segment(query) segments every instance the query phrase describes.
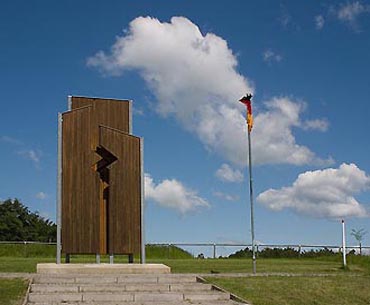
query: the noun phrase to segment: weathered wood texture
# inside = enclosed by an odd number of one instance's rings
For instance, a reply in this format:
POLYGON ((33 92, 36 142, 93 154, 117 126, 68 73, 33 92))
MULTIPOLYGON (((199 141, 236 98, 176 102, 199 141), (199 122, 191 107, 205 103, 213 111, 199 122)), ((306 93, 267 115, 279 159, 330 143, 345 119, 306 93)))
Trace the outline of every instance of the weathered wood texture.
POLYGON ((141 167, 140 138, 123 133, 118 130, 107 127, 100 127, 100 144, 116 156, 119 159, 110 166, 109 185, 108 227, 108 249, 109 253, 139 253, 141 242, 141 167))
POLYGON ((72 97, 71 110, 63 114, 62 149, 62 252, 71 254, 94 253, 132 254, 140 252, 141 240, 141 171, 140 138, 128 135, 130 128, 130 102, 107 99, 72 97), (96 172, 96 163, 103 158, 96 153, 97 147, 102 147, 108 150, 119 159, 107 167, 108 183, 102 177, 102 172, 96 172))
POLYGON ((63 114, 62 161, 62 249, 63 253, 98 253, 99 245, 99 226, 93 225, 99 222, 99 178, 97 174, 91 167, 93 158, 95 153, 90 149, 91 137, 91 132, 89 128, 91 119, 91 107, 83 107, 63 114))
POLYGON ((93 144, 95 148, 98 144, 99 128, 98 130, 99 125, 111 127, 122 131, 128 133, 130 132, 130 113, 129 109, 130 105, 130 101, 126 100, 101 99, 99 98, 72 97, 72 102, 71 106, 72 110, 75 109, 87 106, 92 106, 92 112, 93 116, 91 121, 93 132, 94 130, 92 146, 93 144))

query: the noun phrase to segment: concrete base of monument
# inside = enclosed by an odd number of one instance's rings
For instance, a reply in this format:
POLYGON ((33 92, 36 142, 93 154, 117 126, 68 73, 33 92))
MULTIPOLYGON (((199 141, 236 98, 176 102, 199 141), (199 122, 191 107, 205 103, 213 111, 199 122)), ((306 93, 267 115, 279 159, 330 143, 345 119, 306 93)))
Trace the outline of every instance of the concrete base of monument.
POLYGON ((167 274, 171 273, 171 268, 163 264, 96 264, 71 264, 42 263, 37 265, 37 274, 53 274, 57 275, 66 274, 78 274, 82 275, 95 274, 118 274, 122 275, 127 274, 167 274))

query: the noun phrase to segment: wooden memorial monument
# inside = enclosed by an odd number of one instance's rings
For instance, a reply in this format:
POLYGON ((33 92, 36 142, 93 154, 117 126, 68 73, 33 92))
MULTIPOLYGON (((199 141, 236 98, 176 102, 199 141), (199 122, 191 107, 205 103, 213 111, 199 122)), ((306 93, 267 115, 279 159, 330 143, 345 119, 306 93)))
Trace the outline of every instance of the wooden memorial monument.
POLYGON ((59 115, 58 182, 58 238, 57 262, 60 263, 61 252, 68 258, 70 254, 96 254, 100 259, 100 255, 109 254, 113 260, 113 254, 129 254, 129 261, 133 262, 133 254, 140 254, 141 262, 145 262, 145 253, 143 235, 143 143, 141 138, 132 135, 132 102, 128 100, 119 100, 70 96, 69 101, 69 110, 59 115))

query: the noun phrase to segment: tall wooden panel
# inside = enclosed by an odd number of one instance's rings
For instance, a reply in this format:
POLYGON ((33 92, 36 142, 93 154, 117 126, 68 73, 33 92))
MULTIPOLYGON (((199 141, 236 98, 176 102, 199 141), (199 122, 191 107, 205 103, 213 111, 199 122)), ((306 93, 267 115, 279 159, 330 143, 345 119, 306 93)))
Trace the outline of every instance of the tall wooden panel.
POLYGON ((94 224, 98 222, 99 216, 98 203, 99 187, 99 179, 96 173, 91 168, 94 153, 90 148, 91 138, 92 140, 90 128, 85 127, 90 125, 91 119, 91 107, 84 107, 63 114, 62 163, 62 247, 63 253, 98 253, 99 241, 98 237, 99 229, 94 224))
POLYGON ((140 252, 141 244, 141 186, 142 180, 141 163, 140 138, 130 135, 131 129, 131 101, 80 97, 70 97, 70 111, 62 114, 62 243, 62 252, 72 254, 107 254, 132 254, 140 252))
POLYGON ((109 253, 136 253, 140 252, 141 238, 141 165, 140 138, 130 135, 109 127, 100 126, 100 145, 117 157, 117 161, 110 166, 109 172, 109 195, 108 220, 109 224, 108 235, 108 243, 109 253))
MULTIPOLYGON (((79 97, 71 96, 71 109, 77 109, 82 107, 91 106, 92 108, 91 112, 92 114, 91 118, 90 127, 92 135, 91 144, 91 149, 94 151, 99 144, 98 140, 99 134, 99 125, 107 126, 118 129, 126 133, 130 133, 130 126, 132 118, 130 116, 130 101, 126 100, 120 100, 97 98, 83 97, 79 97)), ((99 157, 96 154, 94 161, 97 162, 99 157)))

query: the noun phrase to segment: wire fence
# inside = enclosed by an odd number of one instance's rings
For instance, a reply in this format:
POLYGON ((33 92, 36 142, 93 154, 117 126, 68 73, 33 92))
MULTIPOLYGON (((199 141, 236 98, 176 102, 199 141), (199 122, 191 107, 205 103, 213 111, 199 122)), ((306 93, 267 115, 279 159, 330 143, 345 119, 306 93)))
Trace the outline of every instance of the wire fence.
MULTIPOLYGON (((178 247, 190 253, 194 257, 215 258, 226 257, 235 252, 247 248, 251 249, 252 245, 250 244, 238 243, 202 243, 168 242, 153 242, 146 245, 161 246, 167 249, 166 258, 173 258, 172 251, 173 247, 178 247)), ((257 255, 266 248, 275 249, 292 249, 298 252, 298 254, 302 254, 306 251, 316 250, 330 250, 334 252, 342 252, 342 245, 305 244, 256 244, 257 255)), ((0 241, 0 255, 4 255, 1 250, 3 245, 12 245, 18 247, 23 246, 23 253, 26 257, 31 251, 38 253, 38 252, 42 253, 45 248, 49 254, 54 255, 54 248, 57 246, 55 242, 20 241, 0 241)), ((347 253, 353 250, 357 254, 370 255, 370 246, 365 246, 353 245, 351 246, 346 246, 346 251, 347 253)))
MULTIPOLYGON (((224 257, 243 249, 247 248, 252 249, 252 244, 220 243, 191 243, 175 242, 171 243, 165 242, 163 243, 149 243, 152 245, 167 247, 169 249, 167 257, 171 258, 170 250, 172 246, 179 247, 187 251, 193 255, 193 257, 203 254, 204 257, 213 258, 224 257)), ((327 245, 293 244, 258 244, 256 247, 257 254, 263 250, 267 248, 274 249, 287 249, 287 248, 296 250, 298 253, 302 253, 307 250, 322 250, 326 249, 331 250, 334 252, 342 252, 342 245, 327 245)), ((362 254, 366 255, 370 254, 370 246, 365 246, 353 245, 351 246, 346 246, 346 251, 347 253, 354 250, 356 254, 362 254)))

